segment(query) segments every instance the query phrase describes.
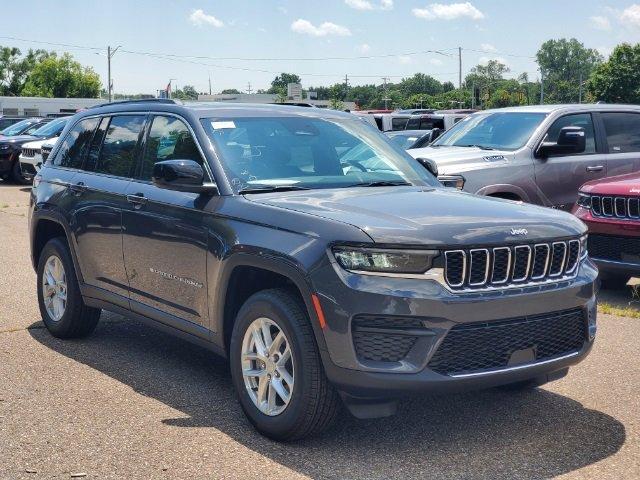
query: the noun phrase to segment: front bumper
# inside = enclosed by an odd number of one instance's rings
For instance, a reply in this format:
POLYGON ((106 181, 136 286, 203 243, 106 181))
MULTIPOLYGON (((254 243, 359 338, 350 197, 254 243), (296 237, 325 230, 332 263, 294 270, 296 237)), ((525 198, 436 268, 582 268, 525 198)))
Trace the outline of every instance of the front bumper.
POLYGON ((42 163, 42 159, 41 155, 38 155, 30 157, 22 155, 20 155, 19 160, 22 173, 24 177, 30 180, 35 176, 40 169, 42 163))
POLYGON ((597 269, 588 259, 581 262, 576 278, 556 283, 498 291, 458 294, 449 292, 437 282, 417 279, 365 276, 334 270, 331 266, 319 269, 314 277, 314 283, 320 296, 326 323, 324 334, 327 350, 322 352, 326 373, 338 389, 353 396, 371 398, 394 397, 413 392, 448 392, 484 388, 534 378, 553 378, 555 373, 565 371, 568 366, 578 363, 587 355, 592 346, 595 334, 597 269), (499 367, 458 375, 438 373, 429 364, 444 340, 455 326, 481 324, 509 319, 528 317, 570 310, 584 312, 586 337, 579 347, 559 355, 539 360, 535 357, 499 367), (357 352, 354 343, 353 319, 363 315, 408 319, 419 318, 430 335, 421 337, 406 357, 392 361, 364 360, 357 352))

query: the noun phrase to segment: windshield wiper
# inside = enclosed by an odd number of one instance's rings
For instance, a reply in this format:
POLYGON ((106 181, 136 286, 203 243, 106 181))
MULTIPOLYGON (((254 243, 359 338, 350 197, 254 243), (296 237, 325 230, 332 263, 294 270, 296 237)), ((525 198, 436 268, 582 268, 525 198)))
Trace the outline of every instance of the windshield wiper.
POLYGON ((465 147, 474 147, 478 148, 482 150, 495 150, 495 148, 487 146, 476 144, 468 144, 466 145, 456 145, 454 146, 465 147))
POLYGON ((263 193, 278 192, 282 192, 304 190, 309 190, 309 188, 301 186, 293 185, 273 185, 269 186, 264 186, 248 187, 243 189, 238 192, 240 194, 263 193))
POLYGON ((411 183, 404 181, 379 180, 381 181, 364 182, 348 185, 348 187, 371 187, 392 186, 408 186, 412 185, 411 183))

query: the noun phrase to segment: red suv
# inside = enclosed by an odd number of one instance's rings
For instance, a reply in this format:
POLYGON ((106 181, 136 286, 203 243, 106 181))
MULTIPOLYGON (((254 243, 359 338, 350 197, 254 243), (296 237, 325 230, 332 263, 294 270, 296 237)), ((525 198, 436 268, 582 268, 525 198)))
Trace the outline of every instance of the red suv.
POLYGON ((624 286, 632 276, 640 276, 640 172, 587 182, 580 188, 578 201, 573 210, 574 214, 588 225, 589 230, 588 249, 589 255, 599 267, 601 280, 604 286, 613 288, 624 286))

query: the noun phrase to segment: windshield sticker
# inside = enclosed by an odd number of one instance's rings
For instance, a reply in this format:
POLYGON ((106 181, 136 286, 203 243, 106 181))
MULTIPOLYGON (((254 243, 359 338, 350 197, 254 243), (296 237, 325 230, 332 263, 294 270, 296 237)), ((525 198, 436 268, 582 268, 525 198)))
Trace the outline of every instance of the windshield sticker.
POLYGON ((214 130, 225 129, 235 129, 236 127, 234 122, 232 121, 212 121, 211 124, 214 130))

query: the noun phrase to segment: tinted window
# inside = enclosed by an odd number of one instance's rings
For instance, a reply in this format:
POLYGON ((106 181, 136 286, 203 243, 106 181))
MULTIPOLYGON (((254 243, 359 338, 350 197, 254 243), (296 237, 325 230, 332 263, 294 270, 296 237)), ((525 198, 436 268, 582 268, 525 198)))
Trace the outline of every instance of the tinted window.
POLYGON ((42 125, 30 134, 44 138, 49 138, 54 137, 60 135, 69 120, 69 116, 65 118, 59 118, 49 122, 42 125))
POLYGON ((68 132, 63 141, 60 148, 53 161, 54 165, 72 168, 82 168, 83 159, 93 136, 94 131, 98 123, 98 118, 88 118, 80 121, 68 132))
POLYGON ((136 149, 140 133, 144 125, 145 120, 145 116, 137 115, 125 115, 121 116, 113 116, 107 128, 106 135, 99 156, 95 171, 101 173, 124 177, 132 176, 135 160, 136 149))
POLYGON ((396 131, 397 130, 404 130, 407 125, 407 118, 398 117, 394 117, 391 122, 392 126, 392 130, 396 131))
POLYGON ((84 169, 88 171, 94 171, 99 157, 101 147, 103 142, 107 127, 110 121, 110 117, 103 117, 101 119, 92 141, 89 147, 87 158, 84 169))
POLYGON ((585 154, 595 153, 596 151, 594 128, 591 115, 587 113, 585 114, 577 114, 564 116, 556 120, 549 129, 546 136, 545 141, 553 142, 557 142, 561 128, 568 126, 577 126, 582 128, 585 130, 586 140, 585 154))
POLYGON ((37 120, 27 119, 28 120, 23 120, 12 125, 6 128, 0 132, 0 134, 7 136, 13 136, 21 134, 21 133, 38 122, 37 120))
POLYGON ((186 160, 193 160, 202 165, 203 161, 194 139, 185 123, 175 117, 163 116, 156 116, 153 121, 146 144, 142 167, 141 178, 147 180, 151 179, 154 164, 160 161, 177 159, 186 160))
POLYGON ((640 114, 630 113, 601 113, 607 138, 609 153, 640 152, 640 114))

